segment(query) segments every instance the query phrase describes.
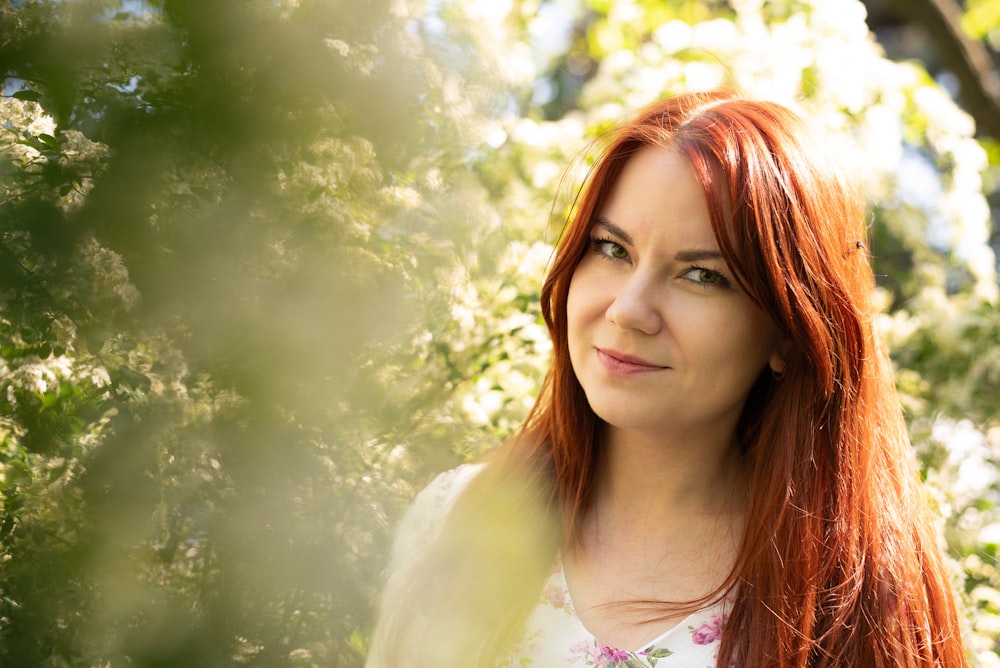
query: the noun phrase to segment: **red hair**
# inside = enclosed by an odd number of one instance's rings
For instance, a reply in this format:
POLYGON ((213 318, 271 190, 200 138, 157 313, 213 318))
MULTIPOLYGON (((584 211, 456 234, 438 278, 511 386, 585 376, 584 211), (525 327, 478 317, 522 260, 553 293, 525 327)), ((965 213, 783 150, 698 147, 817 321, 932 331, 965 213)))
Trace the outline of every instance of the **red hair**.
MULTIPOLYGON (((655 104, 610 133, 574 204, 541 293, 542 310, 553 340, 553 358, 539 397, 522 431, 461 496, 429 561, 441 558, 451 565, 446 585, 453 593, 465 586, 472 609, 489 609, 473 585, 484 577, 520 579, 539 585, 560 541, 571 541, 590 500, 600 456, 602 423, 590 408, 573 371, 568 353, 566 304, 571 278, 587 247, 592 224, 628 158, 645 145, 668 147, 685 155, 704 190, 719 247, 746 294, 777 324, 791 344, 783 377, 774 379, 766 368, 748 396, 738 428, 739 457, 749 474, 749 505, 737 561, 728 581, 714 594, 729 593, 733 604, 723 632, 719 666, 794 668, 833 666, 966 666, 952 593, 919 483, 887 360, 874 337, 870 299, 874 284, 866 250, 863 200, 846 182, 799 117, 781 106, 717 92, 681 95, 655 104), (554 515, 564 530, 557 540, 525 541, 540 553, 532 570, 486 556, 495 551, 481 517, 499 488, 527 480, 539 485, 502 508, 513 527, 528 514, 554 515)), ((527 595, 516 607, 502 602, 506 585, 498 586, 497 613, 509 635, 534 599, 527 595)), ((410 600, 426 602, 431 577, 410 600)), ((541 522, 533 527, 536 539, 552 526, 541 522)))

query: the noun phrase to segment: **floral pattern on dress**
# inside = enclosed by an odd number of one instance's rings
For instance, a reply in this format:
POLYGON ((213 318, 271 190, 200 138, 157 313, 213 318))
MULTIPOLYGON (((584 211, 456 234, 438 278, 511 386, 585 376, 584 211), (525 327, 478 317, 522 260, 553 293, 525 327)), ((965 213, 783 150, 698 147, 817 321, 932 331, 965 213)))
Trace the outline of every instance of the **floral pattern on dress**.
POLYGON ((611 647, 602 643, 595 638, 582 641, 570 648, 570 655, 586 662, 582 665, 603 668, 643 668, 647 666, 655 666, 659 660, 670 656, 674 653, 666 648, 655 648, 651 647, 634 653, 611 647))
POLYGON ((543 602, 557 609, 568 611, 569 607, 567 595, 564 589, 555 584, 547 584, 543 592, 542 598, 543 602))
POLYGON ((725 600, 695 613, 639 650, 631 651, 604 644, 589 632, 578 617, 573 605, 560 558, 557 558, 548 579, 543 588, 536 608, 526 621, 521 638, 500 666, 525 666, 573 668, 714 668, 728 604, 725 600))
POLYGON ((716 613, 711 616, 709 620, 702 623, 697 627, 689 627, 692 633, 692 641, 697 645, 707 645, 718 642, 721 638, 722 629, 724 618, 721 613, 716 613))

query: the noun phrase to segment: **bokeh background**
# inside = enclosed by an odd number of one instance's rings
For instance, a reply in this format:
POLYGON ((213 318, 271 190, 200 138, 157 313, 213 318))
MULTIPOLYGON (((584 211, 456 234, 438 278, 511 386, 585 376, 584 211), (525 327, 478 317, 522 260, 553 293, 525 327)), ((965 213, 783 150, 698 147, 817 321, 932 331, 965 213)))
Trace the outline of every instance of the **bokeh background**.
POLYGON ((359 666, 363 664, 394 524, 414 493, 436 473, 496 445, 515 430, 537 390, 550 347, 538 312, 538 287, 590 137, 644 103, 683 90, 729 85, 794 106, 831 137, 866 187, 882 317, 914 443, 953 563, 975 666, 1000 666, 1000 518, 997 459, 1000 454, 1000 323, 997 270, 1000 175, 1000 2, 994 0, 267 0, 6 0, 0 14, 0 667, 359 666))

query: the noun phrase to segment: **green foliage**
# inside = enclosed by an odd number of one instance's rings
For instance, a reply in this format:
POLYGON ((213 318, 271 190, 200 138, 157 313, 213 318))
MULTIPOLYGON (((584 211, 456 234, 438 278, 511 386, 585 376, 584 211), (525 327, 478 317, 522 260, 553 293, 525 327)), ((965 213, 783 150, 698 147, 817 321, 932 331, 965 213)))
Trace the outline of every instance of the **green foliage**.
POLYGON ((865 30, 861 5, 853 0, 762 2, 549 1, 436 3, 334 0, 113 2, 36 0, 0 8, 0 367, 0 665, 165 665, 356 666, 363 660, 395 517, 429 476, 500 442, 517 428, 538 389, 550 346, 539 314, 538 287, 590 137, 640 105, 674 91, 727 84, 791 104, 864 158, 856 168, 868 187, 883 318, 914 436, 970 608, 970 647, 983 665, 996 665, 1000 622, 997 487, 999 358, 988 341, 1000 341, 995 260, 986 245, 989 221, 982 189, 995 187, 996 142, 976 143, 970 121, 917 66, 887 62, 865 30), (546 12, 560 10, 573 29, 558 49, 541 29, 546 12))
POLYGON ((962 28, 971 38, 978 39, 987 38, 994 47, 1000 40, 1000 4, 986 0, 971 0, 965 4, 965 11, 961 20, 962 28))
POLYGON ((14 89, 3 101, 3 192, 0 209, 3 382, 3 477, 0 664, 103 665, 127 660, 134 665, 354 665, 362 658, 386 545, 388 518, 411 490, 398 476, 408 461, 396 447, 415 426, 424 397, 416 391, 393 405, 394 380, 384 369, 409 359, 420 312, 445 298, 437 289, 417 291, 457 261, 461 229, 424 209, 455 196, 450 175, 461 174, 474 133, 468 123, 476 105, 460 111, 444 103, 463 79, 458 67, 446 71, 386 6, 354 7, 350 3, 168 2, 131 13, 102 2, 8 4, 2 12, 5 79, 14 89), (430 159, 439 175, 431 180, 424 170, 430 159))

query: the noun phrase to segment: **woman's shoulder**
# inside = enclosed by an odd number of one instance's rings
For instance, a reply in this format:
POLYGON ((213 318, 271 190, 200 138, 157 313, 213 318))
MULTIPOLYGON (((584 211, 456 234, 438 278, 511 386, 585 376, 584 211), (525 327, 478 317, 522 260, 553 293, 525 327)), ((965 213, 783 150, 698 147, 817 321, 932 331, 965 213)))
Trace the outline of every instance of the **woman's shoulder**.
POLYGON ((416 497, 413 507, 428 506, 430 510, 438 512, 447 511, 459 495, 473 478, 488 465, 484 462, 475 462, 460 465, 437 475, 416 497))
POLYGON ((463 464, 439 474, 425 487, 419 492, 400 522, 392 554, 390 570, 395 571, 401 564, 412 560, 414 555, 422 551, 435 537, 456 500, 469 484, 488 464, 481 462, 463 464))

